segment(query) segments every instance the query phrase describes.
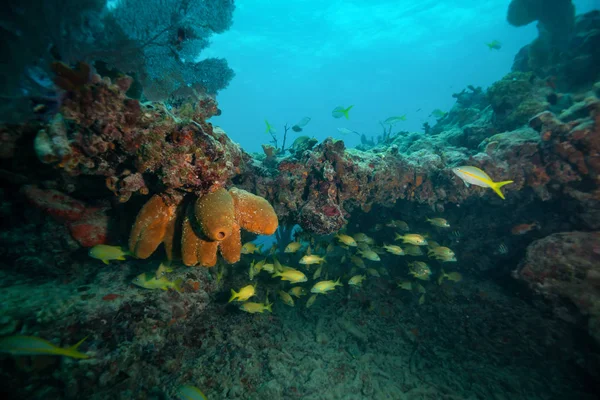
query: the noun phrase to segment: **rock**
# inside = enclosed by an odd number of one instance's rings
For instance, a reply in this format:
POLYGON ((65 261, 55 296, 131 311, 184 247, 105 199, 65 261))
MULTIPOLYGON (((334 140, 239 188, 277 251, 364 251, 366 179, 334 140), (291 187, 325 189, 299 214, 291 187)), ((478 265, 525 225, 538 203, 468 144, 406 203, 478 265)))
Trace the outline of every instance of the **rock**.
POLYGON ((582 315, 589 316, 589 333, 600 343, 600 232, 566 232, 553 234, 534 242, 528 247, 526 256, 517 269, 513 274, 516 278, 528 283, 533 290, 549 298, 557 300, 562 299, 568 300, 575 305, 582 315))

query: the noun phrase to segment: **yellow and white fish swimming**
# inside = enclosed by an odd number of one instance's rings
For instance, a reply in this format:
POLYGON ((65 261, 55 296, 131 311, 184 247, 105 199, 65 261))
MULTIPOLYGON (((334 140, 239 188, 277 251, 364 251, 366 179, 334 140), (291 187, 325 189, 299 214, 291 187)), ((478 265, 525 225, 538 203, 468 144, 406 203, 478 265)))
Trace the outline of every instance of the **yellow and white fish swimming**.
POLYGON ((381 276, 379 272, 376 269, 372 268, 368 268, 367 271, 368 274, 375 277, 380 278, 381 276))
POLYGON ((408 264, 410 269, 409 274, 414 276, 416 278, 422 280, 429 280, 432 272, 429 266, 425 263, 421 261, 416 261, 408 264))
POLYGON ((451 169, 459 178, 461 178, 468 188, 470 184, 486 188, 491 188, 500 198, 505 199, 505 197, 500 190, 501 187, 514 182, 510 180, 498 182, 494 182, 489 175, 488 175, 482 170, 476 167, 470 166, 462 166, 451 169))
POLYGON ((374 244, 374 239, 370 237, 363 233, 357 233, 352 236, 356 243, 357 242, 361 242, 370 245, 374 244))
POLYGON ((303 287, 299 286, 296 286, 289 290, 289 294, 294 296, 297 298, 299 298, 305 295, 306 295, 306 291, 303 287))
POLYGON ((344 234, 339 234, 339 233, 335 235, 335 236, 340 242, 348 246, 355 247, 357 246, 357 241, 352 237, 348 235, 344 234))
POLYGON ((144 272, 136 277, 130 282, 135 285, 144 288, 153 290, 154 289, 168 290, 170 288, 180 292, 182 291, 181 286, 183 283, 183 279, 178 279, 175 281, 170 281, 164 276, 158 279, 153 275, 149 276, 144 272))
POLYGON ((283 302, 289 306, 294 307, 294 301, 290 294, 282 290, 279 290, 278 293, 283 302))
POLYGON ((256 245, 252 242, 247 242, 242 246, 241 253, 244 254, 252 254, 257 253, 255 254, 260 254, 262 250, 263 244, 257 245, 259 246, 256 245))
POLYGON ((385 226, 401 230, 402 231, 409 231, 410 229, 408 225, 405 221, 399 220, 393 220, 385 224, 387 225, 385 226))
POLYGON ((443 256, 455 256, 455 254, 450 248, 443 246, 437 246, 439 247, 432 248, 428 250, 428 256, 432 257, 443 256))
POLYGON ((291 283, 299 283, 308 281, 306 275, 302 272, 295 269, 290 268, 279 272, 275 272, 272 276, 273 278, 277 277, 281 277, 281 280, 285 281, 289 281, 291 283))
POLYGON ((228 302, 231 302, 235 300, 239 302, 243 302, 248 300, 251 297, 255 295, 255 289, 256 289, 254 285, 247 285, 239 290, 239 292, 235 292, 235 290, 231 288, 231 297, 228 302))
POLYGON ((438 278, 437 283, 440 284, 442 283, 444 279, 447 279, 454 282, 458 282, 462 280, 462 276, 461 274, 457 272, 453 272, 447 273, 442 269, 441 274, 438 278))
POLYGON ((307 254, 303 256, 299 262, 300 264, 309 265, 315 264, 319 264, 326 261, 324 257, 321 257, 317 255, 311 254, 307 254))
POLYGON ((91 247, 88 253, 90 257, 101 260, 104 263, 108 265, 109 261, 118 260, 126 260, 125 256, 129 256, 132 254, 130 252, 123 250, 123 248, 119 246, 114 246, 108 245, 101 244, 91 247))
POLYGON ((354 105, 350 105, 349 107, 345 108, 341 106, 339 106, 335 107, 332 111, 332 116, 337 119, 338 118, 344 117, 349 120, 349 114, 350 109, 352 109, 354 105))
POLYGON ((306 308, 310 308, 314 303, 317 297, 317 294, 312 294, 307 301, 305 306, 306 308))
POLYGON ((272 263, 266 263, 262 266, 262 270, 266 271, 267 272, 272 274, 272 273, 276 272, 275 265, 272 263))
POLYGON ((334 290, 336 286, 343 286, 339 279, 335 281, 329 280, 317 282, 311 289, 311 293, 322 294, 324 294, 334 290))
POLYGON ((352 264, 362 269, 365 269, 366 267, 365 263, 364 263, 363 259, 357 256, 353 255, 354 256, 351 256, 350 260, 352 264))
POLYGON ((363 281, 364 279, 365 281, 366 277, 365 275, 355 275, 349 279, 348 284, 352 286, 361 286, 363 281))
POLYGON ((298 251, 302 246, 302 243, 300 242, 292 242, 288 244, 284 250, 285 253, 294 253, 298 251))
POLYGON ((415 245, 407 244, 407 245, 403 247, 403 249, 406 255, 415 256, 421 256, 424 254, 420 247, 415 245))
POLYGON ((319 278, 320 278, 322 271, 322 266, 319 266, 319 267, 315 272, 313 275, 312 279, 315 280, 319 278))
POLYGON ((266 128, 265 133, 274 134, 276 133, 276 129, 272 127, 270 123, 265 119, 266 128))
POLYGON ((179 388, 177 393, 179 400, 207 400, 207 398, 199 389, 194 386, 188 385, 184 385, 179 388))
POLYGON ((400 235, 396 233, 395 241, 396 240, 402 240, 404 244, 405 243, 406 243, 418 246, 424 246, 428 244, 427 240, 422 235, 418 234, 410 234, 400 235))
POLYGON ((4 337, 0 339, 0 353, 8 353, 17 356, 22 356, 51 355, 64 356, 79 359, 86 359, 91 357, 88 355, 80 352, 76 349, 84 342, 87 337, 83 339, 73 346, 65 348, 61 348, 46 340, 38 337, 17 335, 13 336, 4 337))
POLYGON ((450 228, 450 225, 446 219, 442 218, 427 218, 426 221, 435 226, 442 228, 450 228))
POLYGON ((255 276, 259 274, 261 270, 264 263, 255 263, 253 260, 250 265, 248 274, 251 281, 253 280, 255 276))
POLYGON ((377 253, 369 249, 362 250, 358 249, 360 250, 357 250, 357 253, 361 255, 362 257, 371 261, 380 261, 380 258, 377 253))
POLYGON ((262 313, 266 310, 267 311, 272 312, 272 307, 271 309, 272 304, 267 301, 266 300, 265 304, 262 303, 250 302, 243 303, 239 308, 243 311, 253 314, 254 313, 262 313))
POLYGON ((383 248, 388 252, 395 255, 403 255, 405 254, 403 250, 400 246, 394 245, 390 245, 384 244, 383 248))
POLYGON ((173 268, 170 267, 170 263, 171 262, 167 261, 166 262, 162 262, 157 269, 155 273, 155 278, 159 279, 166 275, 166 273, 168 273, 173 272, 173 268))

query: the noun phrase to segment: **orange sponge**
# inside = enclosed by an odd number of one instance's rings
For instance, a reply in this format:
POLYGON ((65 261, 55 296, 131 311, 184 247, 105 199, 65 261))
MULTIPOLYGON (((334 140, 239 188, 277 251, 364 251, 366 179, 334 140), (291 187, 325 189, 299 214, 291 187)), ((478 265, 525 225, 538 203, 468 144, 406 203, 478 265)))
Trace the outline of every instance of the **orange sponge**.
POLYGON ((278 218, 273 208, 267 200, 263 198, 250 193, 244 190, 236 188, 231 188, 229 192, 234 201, 235 217, 241 228, 257 234, 269 235, 274 234, 278 226, 278 218))
POLYGON ((130 252, 137 257, 143 259, 147 258, 153 253, 163 240, 170 221, 174 218, 176 206, 167 206, 161 196, 155 194, 142 208, 137 216, 130 235, 129 244, 130 252))
POLYGON ((235 221, 234 204, 232 197, 225 189, 220 188, 212 192, 204 195, 197 200, 195 204, 195 216, 198 223, 201 228, 202 232, 209 240, 216 241, 221 241, 232 235, 232 227, 235 221))
POLYGON ((210 267, 215 265, 217 260, 217 249, 219 242, 215 241, 207 241, 200 238, 193 229, 189 216, 185 215, 182 228, 182 237, 181 248, 182 260, 185 265, 190 266, 202 265, 203 266, 210 267))

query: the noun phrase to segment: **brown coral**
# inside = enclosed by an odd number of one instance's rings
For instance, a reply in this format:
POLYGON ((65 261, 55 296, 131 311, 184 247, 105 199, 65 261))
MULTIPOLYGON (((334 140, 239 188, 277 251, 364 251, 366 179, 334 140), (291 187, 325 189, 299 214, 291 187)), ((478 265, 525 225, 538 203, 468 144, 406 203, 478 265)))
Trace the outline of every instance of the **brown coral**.
POLYGON ((177 221, 178 207, 184 212, 181 228, 181 256, 184 264, 190 266, 201 265, 207 267, 215 266, 218 249, 227 263, 239 262, 241 251, 241 228, 254 233, 269 235, 274 233, 278 226, 278 219, 272 206, 263 198, 234 187, 228 191, 221 187, 198 198, 194 203, 187 206, 180 206, 182 200, 177 200, 170 205, 159 195, 153 196, 143 207, 137 217, 131 232, 129 243, 130 251, 139 258, 147 258, 156 250, 161 243, 165 243, 168 259, 174 256, 173 245, 177 237, 177 221))

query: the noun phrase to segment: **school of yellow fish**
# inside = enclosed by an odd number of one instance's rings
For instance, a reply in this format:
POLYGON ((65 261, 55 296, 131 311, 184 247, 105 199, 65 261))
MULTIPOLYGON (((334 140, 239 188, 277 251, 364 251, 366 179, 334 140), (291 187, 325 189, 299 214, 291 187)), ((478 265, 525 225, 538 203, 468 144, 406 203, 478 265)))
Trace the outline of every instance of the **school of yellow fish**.
MULTIPOLYGON (((344 285, 342 279, 350 287, 360 289, 364 281, 370 277, 379 278, 389 275, 388 269, 381 266, 382 255, 386 253, 396 256, 427 257, 437 263, 457 262, 456 255, 453 250, 431 239, 429 234, 410 233, 410 226, 405 221, 393 220, 386 224, 386 228, 393 228, 395 232, 395 243, 377 245, 374 239, 364 233, 356 233, 351 235, 346 232, 339 232, 327 241, 319 241, 308 233, 302 232, 296 235, 296 239, 285 247, 283 254, 278 256, 275 244, 264 256, 259 247, 250 241, 243 246, 247 251, 242 253, 254 256, 249 266, 248 279, 253 282, 260 273, 269 274, 271 278, 278 279, 282 282, 277 294, 282 303, 293 308, 302 297, 311 294, 303 305, 309 309, 314 303, 319 295, 325 295, 344 285), (327 258, 336 258, 341 255, 341 264, 347 263, 351 265, 350 273, 330 280, 327 258), (298 267, 283 265, 279 258, 296 261, 298 267), (308 285, 304 284, 310 280, 313 281, 308 285)), ((396 283, 399 288, 410 291, 418 295, 418 304, 424 304, 426 289, 419 281, 429 281, 432 275, 432 269, 427 262, 419 260, 407 261, 407 275, 415 280, 406 279, 396 283)), ((241 302, 240 309, 250 313, 272 312, 267 292, 264 303, 247 302, 251 297, 256 296, 257 283, 247 285, 236 291, 231 288, 231 300, 241 302)), ((445 281, 458 282, 463 279, 459 272, 447 272, 440 267, 437 277, 437 283, 441 285, 445 281)), ((446 219, 438 217, 428 218, 424 221, 440 233, 451 227, 446 219)))

